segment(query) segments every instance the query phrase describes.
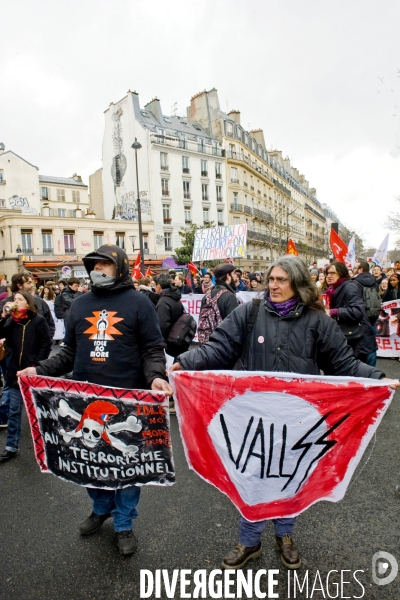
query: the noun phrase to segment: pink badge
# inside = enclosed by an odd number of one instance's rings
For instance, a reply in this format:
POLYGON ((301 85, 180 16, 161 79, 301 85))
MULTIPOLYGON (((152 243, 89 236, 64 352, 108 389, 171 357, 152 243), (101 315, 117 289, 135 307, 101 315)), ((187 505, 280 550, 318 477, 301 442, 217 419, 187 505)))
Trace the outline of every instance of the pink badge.
POLYGON ((264 341, 264 337, 263 336, 260 336, 258 337, 258 341, 261 345, 264 341))

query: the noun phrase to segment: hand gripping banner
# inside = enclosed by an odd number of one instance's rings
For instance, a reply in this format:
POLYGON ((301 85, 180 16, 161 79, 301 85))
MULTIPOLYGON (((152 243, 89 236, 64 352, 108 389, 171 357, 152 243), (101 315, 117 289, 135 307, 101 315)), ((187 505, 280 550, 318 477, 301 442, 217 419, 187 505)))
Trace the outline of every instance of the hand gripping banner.
POLYGON ((393 382, 359 378, 308 376, 286 373, 270 373, 230 371, 174 372, 171 377, 176 403, 179 426, 189 466, 203 478, 228 496, 244 517, 250 521, 295 516, 320 500, 338 501, 343 498, 351 478, 371 438, 390 403, 394 392, 387 385, 393 382))
POLYGON ((168 407, 168 399, 165 394, 142 390, 129 390, 118 388, 107 388, 97 385, 63 379, 35 376, 20 377, 20 386, 26 407, 33 440, 36 459, 42 472, 50 472, 63 479, 83 486, 113 490, 134 485, 172 485, 176 480, 171 446, 168 407))

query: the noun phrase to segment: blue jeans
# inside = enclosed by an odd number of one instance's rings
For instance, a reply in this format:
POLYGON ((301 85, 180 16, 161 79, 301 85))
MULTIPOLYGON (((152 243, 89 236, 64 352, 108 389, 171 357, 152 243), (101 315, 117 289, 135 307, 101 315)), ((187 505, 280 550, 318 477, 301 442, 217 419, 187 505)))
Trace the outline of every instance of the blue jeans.
POLYGON ((138 486, 131 486, 126 488, 114 490, 108 490, 93 488, 86 488, 89 495, 93 502, 93 512, 98 515, 104 515, 110 512, 113 517, 114 521, 114 528, 116 532, 124 531, 132 529, 132 522, 136 517, 138 513, 136 508, 139 501, 141 488, 138 486))
MULTIPOLYGON (((261 536, 267 524, 267 520, 252 522, 248 521, 243 517, 241 517, 239 527, 239 541, 243 546, 252 547, 257 545, 261 540, 261 536)), ((292 518, 288 518, 272 519, 274 527, 275 535, 278 537, 283 537, 286 535, 292 535, 293 530, 296 520, 295 516, 292 518)))
POLYGON ((5 449, 9 451, 14 452, 19 449, 19 442, 21 435, 21 420, 23 400, 22 399, 21 393, 18 387, 6 387, 3 389, 2 404, 1 408, 8 412, 8 431, 5 449))

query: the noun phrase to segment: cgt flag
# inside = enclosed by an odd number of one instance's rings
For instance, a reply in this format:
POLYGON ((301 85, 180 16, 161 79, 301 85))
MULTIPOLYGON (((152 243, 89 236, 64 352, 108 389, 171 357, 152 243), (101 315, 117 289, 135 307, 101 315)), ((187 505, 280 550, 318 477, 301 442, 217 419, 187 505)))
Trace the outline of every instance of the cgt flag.
POLYGON ((129 390, 118 388, 108 388, 93 384, 61 379, 32 376, 24 376, 20 378, 21 392, 25 403, 33 440, 36 459, 42 472, 50 472, 63 479, 83 486, 113 490, 133 485, 173 485, 175 478, 170 433, 167 397, 162 393, 143 390, 129 390))
POLYGON ((287 255, 289 254, 297 256, 299 256, 299 254, 295 244, 291 237, 289 239, 287 245, 286 253, 287 255))
POLYGON ((348 253, 348 249, 346 245, 335 230, 331 228, 330 237, 330 245, 334 256, 337 261, 342 262, 346 264, 346 258, 348 253))
POLYGON ((139 251, 132 271, 132 278, 136 280, 144 276, 142 275, 140 268, 140 253, 139 251))
POLYGON ((271 373, 228 371, 192 372, 171 373, 180 430, 189 466, 203 478, 228 496, 244 517, 250 521, 295 516, 320 500, 338 501, 343 498, 352 475, 391 401, 394 391, 387 386, 392 382, 358 378, 310 376, 290 373, 271 373))

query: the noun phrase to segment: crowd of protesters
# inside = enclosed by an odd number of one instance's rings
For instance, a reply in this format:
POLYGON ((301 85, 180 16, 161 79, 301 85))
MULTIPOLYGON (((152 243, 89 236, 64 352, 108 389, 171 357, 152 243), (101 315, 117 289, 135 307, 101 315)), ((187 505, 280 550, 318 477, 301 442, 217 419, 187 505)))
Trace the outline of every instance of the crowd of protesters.
MULTIPOLYGON (((241 270, 227 261, 207 270, 203 265, 179 272, 174 270, 134 280, 130 275, 128 257, 119 247, 106 245, 84 257, 84 264, 90 277, 86 283, 71 276, 67 281, 49 282, 37 288, 30 272, 21 272, 13 276, 10 287, 3 279, 0 296, 0 336, 8 354, 2 363, 4 387, 0 411, 0 427, 8 427, 6 446, 0 457, 0 463, 18 455, 21 432, 22 399, 16 375, 65 375, 72 372, 73 379, 117 387, 162 390, 170 396, 170 412, 174 412, 172 389, 167 380, 165 351, 176 360, 170 370, 229 368, 239 360, 251 370, 274 371, 288 370, 300 373, 360 376, 381 379, 385 374, 376 368, 377 349, 375 323, 378 318, 381 301, 400 299, 400 262, 387 270, 361 260, 350 270, 344 264, 333 260, 320 269, 315 262, 308 267, 299 257, 285 256, 275 261, 265 272, 241 270), (85 324, 85 314, 104 308, 105 301, 108 307, 123 314, 130 353, 120 346, 109 371, 87 361, 89 342, 77 333, 85 324), (198 325, 199 348, 189 350, 190 342, 177 351, 170 331, 185 313, 181 298, 188 294, 203 294, 198 325), (59 353, 49 358, 52 340, 62 339, 57 334, 57 323, 61 323, 65 339, 59 353), (254 292, 254 301, 240 305, 237 292, 254 292), (279 335, 287 354, 272 352, 279 335), (202 322, 202 312, 215 312, 213 320, 202 322), (244 333, 248 332, 251 322, 251 343, 245 346, 244 333), (259 351, 260 340, 266 336, 266 353, 259 351), (262 301, 267 310, 259 310, 262 301)), ((94 510, 80 525, 80 535, 89 535, 98 530, 105 520, 113 516, 119 551, 124 555, 134 554, 137 543, 132 527, 141 490, 133 485, 116 491, 88 489, 94 510)), ((266 522, 255 524, 242 519, 240 525, 240 543, 224 557, 222 565, 227 569, 238 569, 261 553, 261 536, 266 522)), ((300 554, 292 538, 295 518, 283 518, 274 521, 276 546, 286 568, 297 569, 301 564, 300 554)))

